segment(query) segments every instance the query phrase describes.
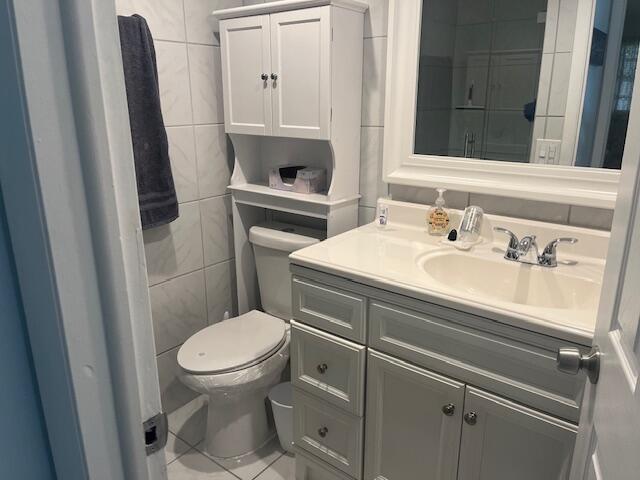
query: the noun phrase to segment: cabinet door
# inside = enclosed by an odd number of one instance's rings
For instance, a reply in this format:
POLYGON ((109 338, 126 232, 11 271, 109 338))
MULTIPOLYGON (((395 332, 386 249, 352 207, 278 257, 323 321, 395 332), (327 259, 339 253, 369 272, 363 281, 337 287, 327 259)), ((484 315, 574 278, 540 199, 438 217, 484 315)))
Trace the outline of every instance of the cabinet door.
POLYGON ((452 480, 456 479, 464 394, 464 384, 419 368, 380 353, 370 350, 368 361, 365 480, 452 480))
POLYGON ((271 80, 269 76, 271 69, 269 15, 224 20, 220 22, 221 49, 225 127, 226 133, 236 133, 262 135, 270 135, 272 130, 272 121, 271 80))
POLYGON ((331 43, 330 6, 277 13, 271 15, 272 72, 277 78, 272 84, 273 102, 273 135, 289 137, 317 139, 329 139, 331 106, 330 101, 330 54, 331 43))
POLYGON ((458 480, 568 480, 577 428, 573 425, 472 387, 467 387, 458 480))

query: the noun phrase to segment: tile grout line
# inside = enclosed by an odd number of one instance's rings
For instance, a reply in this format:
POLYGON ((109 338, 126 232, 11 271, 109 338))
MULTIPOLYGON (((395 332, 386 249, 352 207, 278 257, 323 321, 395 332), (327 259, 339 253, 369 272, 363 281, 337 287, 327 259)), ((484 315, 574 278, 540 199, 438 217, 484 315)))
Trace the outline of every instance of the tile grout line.
POLYGON ((274 460, 270 463, 262 470, 255 476, 250 480, 259 480, 259 477, 268 470, 287 453, 283 452, 274 460))
POLYGON ((178 279, 197 272, 229 262, 235 260, 235 256, 234 256, 227 259, 207 265, 203 263, 204 266, 196 268, 196 269, 176 275, 160 282, 148 285, 148 289, 149 288, 160 286, 165 284, 173 280, 178 279))

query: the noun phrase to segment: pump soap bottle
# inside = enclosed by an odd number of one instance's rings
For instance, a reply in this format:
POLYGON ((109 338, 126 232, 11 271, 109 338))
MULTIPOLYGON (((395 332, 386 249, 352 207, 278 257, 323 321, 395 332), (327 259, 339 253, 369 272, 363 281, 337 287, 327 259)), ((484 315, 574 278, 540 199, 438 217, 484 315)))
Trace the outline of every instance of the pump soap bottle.
POLYGON ((438 197, 433 208, 429 210, 428 217, 428 230, 430 235, 439 236, 445 236, 448 232, 449 220, 449 216, 445 208, 444 191, 445 193, 447 189, 437 188, 438 197))

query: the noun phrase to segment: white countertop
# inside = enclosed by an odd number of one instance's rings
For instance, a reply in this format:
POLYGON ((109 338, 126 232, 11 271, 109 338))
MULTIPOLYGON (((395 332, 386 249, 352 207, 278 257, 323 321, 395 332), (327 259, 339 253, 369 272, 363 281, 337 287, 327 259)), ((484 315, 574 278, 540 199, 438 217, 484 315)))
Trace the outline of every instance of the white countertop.
MULTIPOLYGON (((293 253, 290 257, 293 264, 332 274, 364 284, 484 317, 506 324, 585 345, 590 345, 593 337, 599 297, 571 309, 534 306, 503 301, 469 291, 460 291, 456 286, 435 281, 422 266, 422 259, 433 254, 458 251, 449 245, 443 245, 440 237, 430 236, 423 225, 428 207, 389 201, 391 205, 389 226, 380 230, 376 224, 369 224, 293 253)), ((489 215, 485 215, 483 230, 483 243, 462 254, 506 262, 502 257, 507 241, 506 237, 492 232, 493 226, 505 226, 520 236, 531 233, 537 234, 542 248, 549 239, 561 236, 574 236, 581 240, 576 246, 563 246, 558 249, 558 260, 569 260, 576 263, 570 265, 562 264, 546 271, 560 280, 565 275, 576 276, 601 285, 609 233, 592 230, 489 215)), ((458 224, 460 212, 450 211, 453 226, 458 224)), ((544 267, 516 264, 517 268, 527 269, 544 267)), ((487 272, 487 282, 491 282, 491 272, 487 272)))

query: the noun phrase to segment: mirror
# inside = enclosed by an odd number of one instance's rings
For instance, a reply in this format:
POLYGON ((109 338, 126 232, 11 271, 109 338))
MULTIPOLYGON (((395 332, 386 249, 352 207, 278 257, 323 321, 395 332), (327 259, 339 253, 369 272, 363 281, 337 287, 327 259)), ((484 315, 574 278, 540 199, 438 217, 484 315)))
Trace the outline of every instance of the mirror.
POLYGON ((609 0, 561 0, 422 0, 415 106, 413 155, 478 159, 504 162, 620 169, 640 39, 640 1, 619 2, 609 0))

